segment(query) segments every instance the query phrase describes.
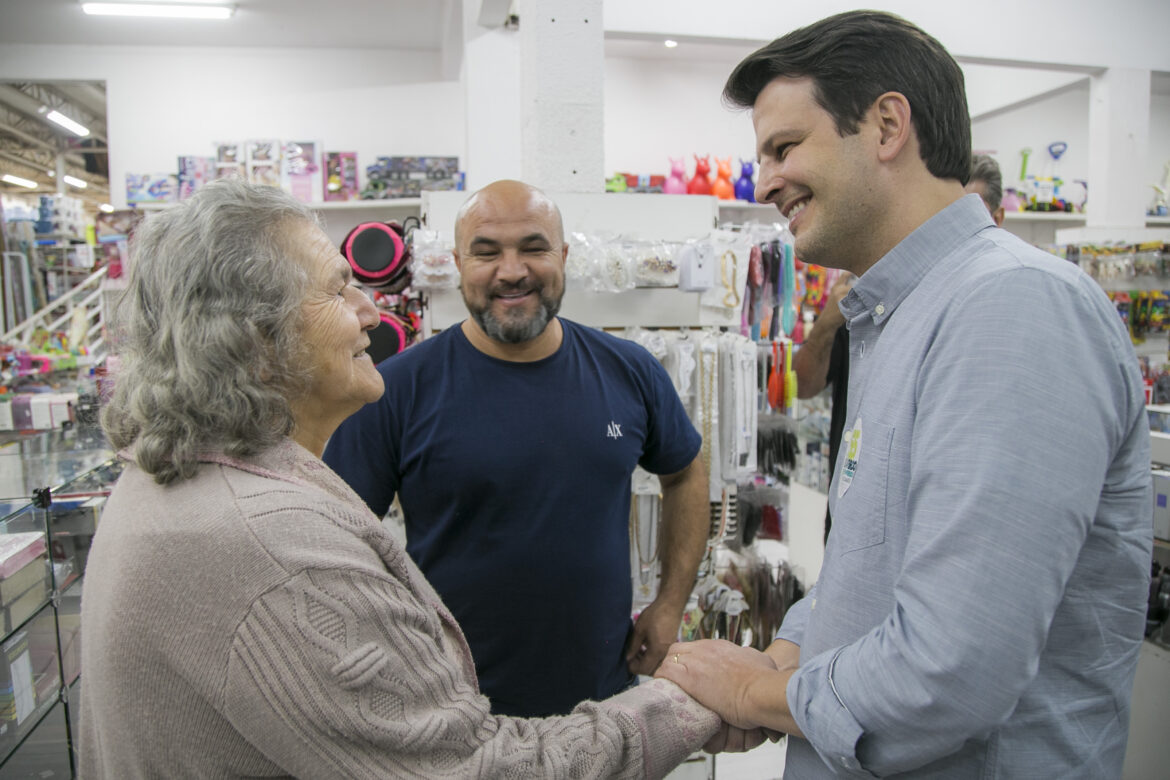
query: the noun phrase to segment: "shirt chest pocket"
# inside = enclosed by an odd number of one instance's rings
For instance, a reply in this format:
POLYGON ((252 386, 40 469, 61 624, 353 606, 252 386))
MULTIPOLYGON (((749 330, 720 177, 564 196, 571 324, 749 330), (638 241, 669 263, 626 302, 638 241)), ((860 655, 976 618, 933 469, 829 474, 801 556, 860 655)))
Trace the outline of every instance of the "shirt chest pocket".
POLYGON ((894 437, 894 426, 867 422, 844 432, 840 452, 836 466, 838 472, 831 488, 835 502, 832 506, 831 542, 843 553, 883 544, 886 538, 887 502, 891 450, 894 437))

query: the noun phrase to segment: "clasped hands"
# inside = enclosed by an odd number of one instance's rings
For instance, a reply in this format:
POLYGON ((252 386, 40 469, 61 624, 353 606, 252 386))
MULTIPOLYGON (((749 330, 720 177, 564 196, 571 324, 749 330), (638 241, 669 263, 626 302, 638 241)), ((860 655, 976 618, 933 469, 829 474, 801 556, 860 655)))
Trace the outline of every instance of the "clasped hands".
MULTIPOLYGON (((709 753, 749 751, 768 739, 777 740, 782 734, 770 716, 779 709, 787 716, 787 707, 783 691, 798 662, 799 647, 785 641, 782 646, 775 645, 766 653, 722 640, 699 640, 671 645, 653 676, 673 681, 696 700, 719 715, 724 722, 720 730, 702 748, 709 753), (766 699, 778 690, 781 701, 771 702, 766 699)), ((779 724, 791 724, 789 716, 778 720, 779 724)))

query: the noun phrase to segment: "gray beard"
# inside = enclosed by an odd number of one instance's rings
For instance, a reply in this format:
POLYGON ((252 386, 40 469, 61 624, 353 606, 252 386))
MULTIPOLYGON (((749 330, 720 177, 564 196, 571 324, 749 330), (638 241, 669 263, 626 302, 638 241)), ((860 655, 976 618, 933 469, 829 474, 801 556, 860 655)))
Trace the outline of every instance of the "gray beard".
POLYGON ((468 304, 468 309, 473 319, 490 338, 501 343, 512 344, 524 343, 541 335, 551 320, 559 311, 561 299, 553 300, 546 296, 542 288, 539 295, 540 310, 533 316, 519 321, 504 321, 494 315, 490 310, 490 306, 483 309, 474 309, 468 304))

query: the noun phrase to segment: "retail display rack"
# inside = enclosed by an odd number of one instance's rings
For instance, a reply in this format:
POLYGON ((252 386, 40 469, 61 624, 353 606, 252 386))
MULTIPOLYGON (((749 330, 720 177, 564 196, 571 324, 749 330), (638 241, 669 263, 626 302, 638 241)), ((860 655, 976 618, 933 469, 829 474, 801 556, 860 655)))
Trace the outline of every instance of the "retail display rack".
POLYGON ((0 777, 76 777, 80 684, 80 633, 82 581, 89 549, 103 503, 121 468, 97 428, 79 428, 23 434, 6 434, 0 441, 0 636, 0 777))

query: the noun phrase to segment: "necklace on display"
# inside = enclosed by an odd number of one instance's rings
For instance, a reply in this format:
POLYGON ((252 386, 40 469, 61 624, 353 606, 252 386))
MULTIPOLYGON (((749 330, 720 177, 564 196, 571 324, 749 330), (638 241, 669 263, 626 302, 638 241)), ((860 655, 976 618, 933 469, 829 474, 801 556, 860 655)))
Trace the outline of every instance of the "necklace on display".
POLYGON ((737 416, 741 437, 738 461, 740 467, 746 467, 750 461, 754 427, 754 414, 757 402, 755 383, 756 373, 756 346, 745 339, 739 344, 739 370, 736 377, 739 386, 737 396, 737 416))
POLYGON ((643 597, 649 597, 652 574, 657 563, 659 552, 659 520, 661 496, 634 494, 631 507, 631 533, 638 560, 640 592, 643 597), (645 524, 643 524, 643 515, 640 509, 643 498, 647 500, 649 509, 645 516, 645 524))
POLYGON ((734 309, 740 304, 741 298, 735 282, 738 274, 738 259, 736 253, 730 249, 723 252, 720 258, 721 272, 721 281, 726 291, 723 300, 723 305, 730 309, 734 309))
POLYGON ((677 363, 677 378, 676 386, 679 390, 680 397, 685 398, 691 396, 691 384, 696 365, 694 357, 695 344, 690 339, 685 329, 679 336, 674 347, 678 358, 677 363))
POLYGON ((708 343, 701 345, 698 366, 700 389, 700 412, 703 428, 702 459, 710 475, 712 467, 711 443, 714 425, 713 421, 716 365, 717 355, 708 349, 708 343))

